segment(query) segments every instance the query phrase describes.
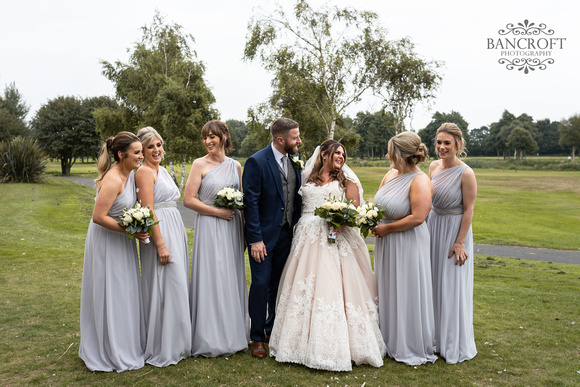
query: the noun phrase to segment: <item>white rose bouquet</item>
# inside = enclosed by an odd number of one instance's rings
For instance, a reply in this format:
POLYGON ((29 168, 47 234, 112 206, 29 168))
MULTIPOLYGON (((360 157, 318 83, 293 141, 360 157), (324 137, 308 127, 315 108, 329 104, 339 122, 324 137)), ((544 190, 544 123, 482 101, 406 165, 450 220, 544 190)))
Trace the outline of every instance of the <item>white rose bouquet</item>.
POLYGON ((236 188, 232 187, 225 187, 217 192, 215 201, 214 205, 219 208, 226 208, 233 209, 242 210, 246 207, 243 203, 243 193, 236 188))
POLYGON ((363 205, 358 207, 357 211, 356 222, 357 227, 360 227, 361 235, 366 238, 368 235, 370 230, 378 225, 383 216, 384 212, 387 209, 383 206, 377 207, 372 202, 368 202, 363 205))
POLYGON ((344 198, 338 199, 331 196, 325 199, 325 202, 319 207, 315 209, 314 214, 326 220, 330 225, 328 237, 328 243, 336 243, 336 233, 333 229, 339 227, 343 224, 350 227, 356 227, 356 219, 357 211, 352 201, 348 201, 344 198))
MULTIPOLYGON (((133 208, 129 209, 125 208, 123 211, 123 215, 120 216, 120 222, 117 223, 122 227, 124 227, 129 239, 130 240, 134 238, 138 232, 143 232, 141 231, 150 232, 151 227, 159 223, 155 221, 154 217, 149 205, 142 207, 140 201, 135 203, 133 208)), ((144 242, 149 245, 149 237, 144 242)))

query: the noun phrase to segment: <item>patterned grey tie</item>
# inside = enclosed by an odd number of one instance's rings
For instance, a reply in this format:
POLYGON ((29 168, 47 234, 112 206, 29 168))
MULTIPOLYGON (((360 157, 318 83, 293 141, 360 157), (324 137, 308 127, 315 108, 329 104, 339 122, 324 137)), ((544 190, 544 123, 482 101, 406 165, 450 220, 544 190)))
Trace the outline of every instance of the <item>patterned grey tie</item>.
POLYGON ((281 161, 281 167, 284 174, 287 178, 287 171, 286 162, 287 156, 285 155, 281 157, 280 163, 281 161))

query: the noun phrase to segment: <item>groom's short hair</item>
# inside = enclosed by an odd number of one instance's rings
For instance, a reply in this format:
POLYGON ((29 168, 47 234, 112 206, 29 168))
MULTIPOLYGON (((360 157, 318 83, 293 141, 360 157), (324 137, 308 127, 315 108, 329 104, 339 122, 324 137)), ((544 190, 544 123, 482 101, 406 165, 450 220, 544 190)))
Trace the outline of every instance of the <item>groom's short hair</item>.
POLYGON ((290 130, 294 129, 299 127, 298 123, 291 119, 282 117, 276 120, 272 125, 270 129, 273 138, 281 137, 286 138, 290 130))

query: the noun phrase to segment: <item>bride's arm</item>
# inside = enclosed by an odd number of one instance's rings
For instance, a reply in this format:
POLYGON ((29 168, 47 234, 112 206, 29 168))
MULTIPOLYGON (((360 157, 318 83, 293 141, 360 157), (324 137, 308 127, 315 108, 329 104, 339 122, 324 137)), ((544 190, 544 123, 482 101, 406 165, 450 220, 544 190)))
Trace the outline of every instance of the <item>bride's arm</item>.
POLYGON ((348 179, 346 183, 345 196, 347 200, 352 200, 354 205, 357 207, 361 204, 360 201, 359 189, 355 182, 352 181, 348 179))

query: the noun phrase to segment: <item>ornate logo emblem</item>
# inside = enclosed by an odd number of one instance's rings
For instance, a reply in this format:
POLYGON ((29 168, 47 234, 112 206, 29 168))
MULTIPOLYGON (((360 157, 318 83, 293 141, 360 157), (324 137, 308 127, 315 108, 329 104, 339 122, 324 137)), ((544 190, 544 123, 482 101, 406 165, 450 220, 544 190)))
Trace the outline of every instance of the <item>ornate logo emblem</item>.
POLYGON ((523 23, 512 24, 514 23, 508 23, 505 29, 498 30, 499 38, 487 38, 487 50, 499 50, 500 56, 498 63, 504 65, 509 70, 517 69, 525 74, 538 70, 545 70, 547 66, 553 64, 556 60, 552 57, 555 50, 563 50, 566 38, 556 37, 554 29, 548 29, 544 23, 536 24, 525 19, 523 23))

